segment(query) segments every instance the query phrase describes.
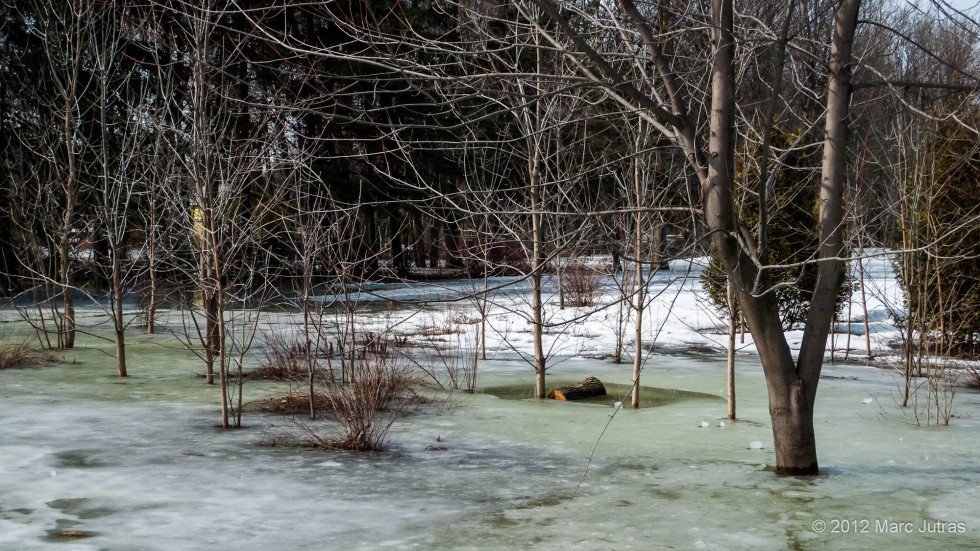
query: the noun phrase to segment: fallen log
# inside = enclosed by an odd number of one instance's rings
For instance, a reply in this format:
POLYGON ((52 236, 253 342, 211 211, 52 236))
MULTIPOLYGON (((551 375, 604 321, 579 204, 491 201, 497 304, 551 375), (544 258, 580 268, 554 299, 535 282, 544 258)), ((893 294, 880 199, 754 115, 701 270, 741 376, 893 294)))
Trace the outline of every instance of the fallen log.
POLYGON ((554 389, 549 393, 548 398, 558 400, 578 400, 591 397, 606 395, 606 390, 603 384, 599 379, 590 376, 583 380, 574 384, 554 389))

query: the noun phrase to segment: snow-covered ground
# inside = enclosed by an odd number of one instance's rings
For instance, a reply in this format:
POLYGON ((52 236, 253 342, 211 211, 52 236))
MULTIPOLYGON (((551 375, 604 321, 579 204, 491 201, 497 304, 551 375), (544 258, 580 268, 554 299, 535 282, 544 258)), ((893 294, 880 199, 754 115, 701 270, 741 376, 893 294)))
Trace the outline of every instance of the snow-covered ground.
MULTIPOLYGON (((364 310, 359 317, 359 327, 379 334, 391 329, 400 334, 414 334, 423 326, 448 322, 452 319, 475 321, 481 317, 476 306, 486 291, 489 303, 487 343, 489 350, 507 350, 528 354, 532 351, 529 281, 521 278, 490 278, 485 287, 484 280, 443 281, 405 284, 369 284, 349 299, 364 310), (370 304, 386 303, 384 308, 366 308, 370 304)), ((699 279, 707 262, 707 258, 671 261, 670 270, 656 271, 648 288, 649 305, 644 315, 644 348, 670 353, 724 351, 727 345, 728 320, 711 305, 699 279)), ((610 357, 616 348, 617 332, 622 334, 624 352, 628 357, 634 344, 633 313, 621 305, 621 293, 613 277, 605 277, 594 306, 560 309, 556 276, 544 282, 546 332, 545 349, 557 356, 610 357)), ((865 274, 865 291, 863 301, 859 285, 853 284, 853 295, 833 336, 834 358, 841 359, 847 349, 849 359, 867 359, 868 353, 865 339, 864 318, 867 311, 871 355, 887 362, 901 336, 894 321, 904 313, 903 295, 892 268, 891 257, 884 251, 868 250, 862 261, 865 274)), ((738 353, 756 353, 751 333, 746 333, 737 340, 738 353)), ((802 340, 802 330, 786 332, 791 348, 797 353, 802 340)), ((328 304, 334 304, 344 297, 326 296, 319 298, 328 304)), ((858 265, 855 260, 851 266, 857 281, 858 265)), ((597 264, 609 263, 598 258, 597 264)))
MULTIPOLYGON (((81 313, 85 328, 69 364, 0 371, 0 551, 63 550, 285 549, 618 549, 975 549, 980 547, 980 473, 976 466, 980 403, 977 392, 959 389, 950 426, 925 425, 923 389, 918 409, 898 406, 900 377, 885 361, 868 366, 837 362, 826 366, 816 405, 816 432, 823 475, 811 478, 775 477, 765 383, 748 334, 738 357, 738 421, 725 421, 725 323, 701 298, 696 265, 676 263, 656 276, 645 335, 658 352, 646 356, 643 393, 650 407, 634 411, 614 409, 615 394, 603 405, 517 399, 507 389, 532 387, 533 374, 525 358, 532 350, 525 283, 494 279, 487 360, 479 364, 478 394, 454 394, 452 409, 409 416, 395 425, 389 452, 357 454, 260 445, 292 420, 246 412, 244 430, 216 429, 218 391, 201 383, 199 360, 168 333, 147 338, 134 328, 129 336, 129 379, 116 379, 105 314, 94 308, 81 313)), ((358 302, 358 332, 390 330, 452 347, 458 338, 437 328, 476 332, 477 309, 468 294, 483 282, 442 282, 419 285, 375 285, 358 302)), ((619 308, 558 308, 553 282, 548 287, 550 386, 594 375, 611 385, 630 382, 630 365, 611 363, 619 308)), ((869 311, 877 355, 896 337, 889 309, 900 303, 887 259, 869 261, 869 311)), ((267 330, 296 331, 296 316, 279 313, 267 317, 267 330)), ((13 315, 0 324, 0 339, 21 338, 28 331, 13 315)), ((245 397, 259 399, 282 386, 249 381, 245 397)), ((852 334, 852 355, 863 356, 863 339, 852 334)), ((851 318, 857 322, 864 310, 854 307, 851 318)))

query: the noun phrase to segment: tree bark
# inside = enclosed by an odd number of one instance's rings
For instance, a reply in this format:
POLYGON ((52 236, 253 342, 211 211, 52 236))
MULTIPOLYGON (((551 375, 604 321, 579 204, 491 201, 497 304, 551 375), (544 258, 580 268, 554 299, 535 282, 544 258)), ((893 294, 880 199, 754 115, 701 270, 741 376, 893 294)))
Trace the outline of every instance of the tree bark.
POLYGON ((534 366, 536 375, 535 398, 544 399, 546 392, 545 382, 546 372, 546 363, 543 344, 543 309, 542 284, 544 265, 543 242, 543 230, 541 216, 539 209, 539 195, 537 159, 539 148, 535 148, 531 170, 531 189, 532 247, 531 281, 532 301, 532 322, 534 357, 534 366))
POLYGON ((842 240, 842 193, 844 178, 844 145, 849 85, 850 46, 854 34, 860 0, 844 0, 838 12, 831 58, 831 73, 828 94, 827 135, 820 199, 821 266, 806 326, 799 364, 794 361, 781 326, 777 301, 771 293, 753 294, 758 270, 747 244, 739 243, 741 227, 733 212, 734 152, 734 49, 732 0, 712 0, 713 41, 715 53, 712 69, 712 90, 708 169, 703 191, 705 221, 711 231, 716 250, 736 288, 738 301, 752 330, 766 377, 778 473, 794 475, 817 474, 818 467, 813 426, 813 406, 826 342, 840 284, 842 240))
POLYGON ((728 345, 727 356, 727 386, 728 408, 727 417, 730 421, 736 419, 735 371, 735 345, 737 324, 738 316, 735 299, 735 293, 733 283, 729 280, 727 283, 727 293, 729 320, 728 345))
POLYGON ((554 389, 548 394, 548 398, 561 401, 570 401, 583 399, 591 397, 606 395, 606 390, 602 382, 598 379, 594 377, 586 377, 588 378, 574 384, 554 389))
MULTIPOLYGON (((12 223, 5 208, 0 214, 0 296, 4 296, 9 292, 13 294, 18 274, 15 251, 13 244, 13 238, 12 223)), ((11 200, 9 198, 0 196, 4 202, 11 200)), ((0 113, 0 120, 2 120, 2 113, 0 113)))
MULTIPOLYGON (((13 294, 16 280, 18 275, 13 236, 13 226, 9 209, 0 209, 0 297, 9 294, 13 294)), ((3 126, 3 121, 7 120, 5 101, 0 101, 0 135, 0 151, 6 151, 10 140, 3 126)), ((0 81, 0 97, 5 97, 10 86, 4 81, 0 81)), ((6 204, 13 198, 7 194, 8 190, 4 189, 0 195, 0 199, 6 204)), ((5 181, 8 177, 6 165, 0 165, 0 177, 5 181)))
POLYGON ((84 15, 82 9, 75 12, 74 35, 74 47, 70 80, 64 97, 63 134, 67 171, 62 188, 65 200, 60 238, 59 257, 59 282, 62 287, 63 313, 64 318, 62 327, 63 339, 59 336, 63 348, 73 349, 76 335, 75 312, 70 277, 70 237, 75 221, 74 217, 78 192, 77 143, 79 139, 77 130, 79 105, 78 92, 83 59, 82 48, 82 39, 84 15))
POLYGON ((127 377, 127 370, 125 340, 125 324, 123 318, 123 294, 121 258, 121 247, 115 243, 110 243, 111 265, 111 278, 113 309, 113 314, 117 367, 118 377, 127 377))
POLYGON ((151 195, 149 206, 149 223, 146 232, 148 256, 148 265, 147 269, 149 280, 149 287, 148 291, 149 295, 148 302, 146 306, 146 329, 148 334, 155 334, 156 330, 156 319, 157 291, 156 234, 157 230, 156 211, 156 197, 151 195))
POLYGON ((837 298, 843 272, 843 195, 846 179, 847 119, 851 94, 851 54, 861 0, 843 0, 835 16, 835 30, 830 56, 825 130, 826 134, 823 150, 822 176, 819 197, 820 244, 818 277, 808 313, 799 358, 798 370, 806 385, 806 398, 811 404, 814 400, 831 324, 835 314, 837 298))
MULTIPOLYGON (((635 299, 634 309, 635 313, 634 330, 634 353, 632 375, 631 408, 640 408, 640 376, 643 360, 642 329, 646 284, 643 271, 643 244, 645 216, 643 210, 645 206, 644 191, 642 184, 642 176, 639 159, 634 159, 634 190, 637 209, 634 232, 635 260, 635 299)), ((659 256, 655 250, 652 254, 651 273, 655 272, 659 256)), ((638 154, 642 148, 642 139, 639 132, 634 147, 638 154)))
POLYGON ((428 260, 428 265, 430 269, 435 269, 439 267, 439 242, 440 244, 438 222, 435 220, 430 220, 431 225, 428 230, 427 252, 428 260))
POLYGON ((777 473, 781 475, 816 475, 819 471, 817 460, 813 422, 813 404, 807 400, 807 389, 802 380, 798 380, 786 387, 775 389, 770 384, 770 413, 773 431, 777 473), (773 398, 774 389, 780 391, 775 400, 773 398))
POLYGON ((393 210, 389 215, 389 227, 392 270, 396 278, 406 278, 407 274, 402 236, 402 226, 400 221, 393 210))
MULTIPOLYGON (((528 159, 532 249, 531 267, 532 313, 534 360, 534 366, 536 375, 535 396, 538 400, 546 397, 546 362, 543 343, 543 312, 542 283, 544 268, 544 232, 541 208, 541 164, 542 148, 541 139, 542 105, 540 101, 535 103, 533 114, 533 135, 527 137, 529 149, 528 159)), ((535 47, 538 73, 542 74, 542 52, 540 47, 535 47)), ((535 33, 536 42, 540 37, 535 33)))

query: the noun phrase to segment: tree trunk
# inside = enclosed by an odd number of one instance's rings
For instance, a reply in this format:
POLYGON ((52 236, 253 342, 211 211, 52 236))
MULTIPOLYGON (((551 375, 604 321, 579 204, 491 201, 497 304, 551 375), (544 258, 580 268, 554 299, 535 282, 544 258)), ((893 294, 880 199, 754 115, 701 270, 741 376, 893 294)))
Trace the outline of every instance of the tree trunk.
MULTIPOLYGON (((638 158, 634 163, 634 190, 637 209, 634 232, 635 260, 635 287, 634 350, 632 377, 631 408, 640 408, 640 375, 643 359, 642 336, 642 329, 646 284, 643 271, 643 244, 645 216, 643 210, 645 205, 640 164, 638 158)), ((659 258, 656 248, 652 254, 651 274, 656 271, 659 258)), ((642 138, 642 133, 638 132, 636 142, 634 146, 637 153, 641 152, 642 138)))
POLYGON ((636 272, 637 282, 634 333, 635 340, 632 376, 631 407, 635 409, 640 407, 640 376, 643 360, 642 335, 642 327, 645 295, 644 290, 645 282, 642 276, 642 262, 636 261, 637 267, 636 272))
POLYGON ((209 386, 214 384, 214 365, 218 355, 218 309, 216 295, 216 290, 202 290, 202 297, 204 309, 205 321, 205 335, 204 356, 206 367, 206 382, 209 386))
POLYGON ((149 226, 146 231, 148 254, 149 299, 146 308, 146 329, 148 334, 155 334, 155 315, 157 301, 156 244, 156 197, 152 196, 148 207, 150 219, 149 220, 149 226))
POLYGON ((119 377, 127 377, 127 372, 125 341, 125 324, 123 318, 123 295, 121 270, 120 247, 114 243, 110 243, 111 267, 111 280, 113 307, 113 317, 116 349, 117 371, 119 377))
POLYGON ((627 308, 628 294, 627 286, 629 277, 628 269, 627 271, 624 266, 619 275, 620 279, 618 284, 621 294, 618 302, 615 333, 615 345, 613 355, 613 363, 618 364, 622 363, 625 334, 626 317, 625 313, 627 308))
POLYGON ((461 250, 460 249, 460 231, 459 222, 455 215, 450 213, 444 227, 445 255, 447 268, 459 268, 463 266, 461 250))
POLYGON ((61 327, 61 334, 59 337, 62 347, 66 349, 72 349, 74 345, 76 333, 76 324, 75 313, 72 290, 70 286, 69 255, 69 248, 67 232, 62 238, 63 243, 60 250, 59 275, 62 288, 63 316, 61 327))
POLYGON ((489 281, 489 261, 488 254, 489 248, 487 244, 482 247, 484 256, 483 261, 483 293, 480 302, 481 325, 480 332, 481 360, 487 361, 486 346, 487 322, 490 289, 489 281))
MULTIPOLYGON (((536 378, 535 395, 536 399, 544 399, 546 395, 545 379, 546 375, 546 361, 543 344, 543 312, 542 283, 544 267, 544 232, 541 208, 541 196, 540 175, 542 151, 540 126, 543 116, 541 102, 535 102, 533 116, 534 131, 532 136, 527 137, 530 150, 528 156, 529 170, 530 208, 532 231, 532 248, 531 273, 534 359, 536 378)), ((540 75, 542 68, 542 53, 540 48, 535 48, 538 71, 540 75)), ((540 37, 535 34, 535 41, 540 37)))
POLYGON ((362 277, 369 279, 374 279, 377 273, 378 267, 378 251, 379 233, 377 227, 377 208, 372 205, 363 207, 365 227, 359 246, 359 260, 361 268, 359 272, 362 277))
POLYGON ((217 312, 219 316, 217 325, 218 343, 218 360, 219 382, 219 389, 221 397, 221 420, 222 428, 230 428, 229 417, 228 380, 228 359, 226 343, 227 343, 227 329, 224 317, 224 298, 222 289, 219 286, 217 302, 217 312))
POLYGON ((654 240, 651 249, 654 256, 654 260, 651 266, 651 272, 670 269, 668 258, 669 254, 668 250, 667 225, 663 220, 659 220, 653 232, 654 240))
POLYGON ((746 316, 758 349, 767 384, 770 412, 776 455, 776 469, 778 474, 801 475, 810 475, 819 473, 813 428, 813 390, 814 383, 800 376, 781 326, 778 307, 775 298, 770 294, 754 297, 749 293, 738 291, 738 302, 746 316))
POLYGON ((545 398, 546 391, 545 380, 546 362, 543 344, 543 303, 542 292, 543 266, 543 231, 540 212, 538 211, 539 193, 537 181, 538 176, 536 167, 532 169, 531 183, 531 201, 532 235, 533 242, 532 249, 531 283, 532 299, 532 322, 534 357, 534 365, 536 376, 535 397, 539 399, 545 398))
POLYGON ((776 473, 782 475, 813 475, 818 473, 818 468, 813 421, 813 404, 807 400, 807 389, 800 379, 788 385, 782 385, 777 390, 770 384, 770 411, 776 457, 776 473))
POLYGON ((75 221, 75 208, 78 192, 77 143, 81 142, 78 135, 78 110, 80 103, 78 97, 78 88, 83 61, 82 28, 83 12, 79 10, 75 13, 76 20, 74 26, 74 47, 70 80, 63 99, 64 103, 63 137, 67 170, 62 188, 64 195, 64 210, 62 222, 60 248, 60 281, 62 292, 64 313, 63 326, 64 331, 63 348, 69 349, 73 348, 76 334, 75 323, 75 313, 70 278, 70 237, 75 221))
POLYGON ((394 212, 389 214, 389 225, 391 256, 391 265, 394 275, 399 278, 403 278, 407 277, 405 258, 402 236, 402 227, 394 212))
MULTIPOLYGON (((0 209, 0 296, 14 293, 15 283, 18 274, 13 236, 13 226, 9 208, 0 209)), ((9 136, 6 131, 1 131, 3 135, 0 139, 0 151, 7 151, 9 136)), ((7 118, 5 101, 0 101, 0 126, 7 118)), ((0 82, 0 97, 6 97, 8 86, 5 82, 0 82)), ((7 203, 12 200, 5 189, 3 194, 0 194, 0 199, 7 203)), ((1 177, 6 181, 7 175, 5 167, 1 177)))
POLYGON ((428 253, 428 268, 435 269, 439 267, 439 230, 437 221, 431 220, 431 224, 428 230, 428 239, 426 248, 428 253))
MULTIPOLYGON (((16 256, 13 241, 12 223, 6 209, 2 209, 0 213, 0 296, 4 296, 8 293, 13 294, 17 277, 17 271, 16 256)), ((0 120, 2 120, 2 108, 0 108, 0 120)), ((3 197, 4 202, 9 201, 9 198, 3 197)))
POLYGON ((314 383, 315 379, 315 358, 319 349, 319 336, 316 343, 311 342, 310 304, 312 281, 312 254, 310 254, 310 238, 304 234, 303 269, 303 297, 302 301, 303 315, 303 329, 305 358, 307 365, 309 404, 309 415, 311 420, 316 418, 314 383))
POLYGON ((602 382, 598 379, 594 377, 588 377, 582 381, 566 386, 554 389, 548 394, 548 398, 561 401, 567 401, 578 400, 598 396, 606 395, 606 390, 602 382))
POLYGON ((781 327, 778 304, 771 293, 759 294, 755 288, 757 269, 750 254, 735 238, 742 231, 732 209, 734 173, 734 49, 732 0, 712 0, 713 41, 715 51, 712 69, 712 90, 708 169, 703 191, 705 221, 711 231, 716 249, 736 287, 738 302, 752 329, 767 382, 778 473, 797 475, 817 474, 818 466, 812 420, 815 394, 840 282, 842 239, 842 199, 846 118, 849 95, 849 77, 850 51, 860 0, 844 0, 838 12, 831 58, 831 73, 828 93, 827 134, 821 190, 820 216, 821 226, 820 273, 808 317, 799 363, 795 363, 781 327))
MULTIPOLYGON (((213 300, 214 306, 215 332, 216 340, 213 344, 217 351, 219 386, 221 401, 221 428, 229 428, 228 360, 227 341, 227 327, 225 318, 226 304, 223 276, 221 265, 218 230, 213 212, 209 217, 208 235, 209 241, 211 268, 213 272, 214 296, 213 300)), ((213 382, 213 372, 210 378, 213 382)))
POLYGON ((425 267, 426 258, 428 249, 426 241, 426 229, 424 223, 424 219, 421 215, 416 215, 412 223, 413 231, 413 243, 414 265, 417 269, 425 267))
POLYGON ((727 369, 727 384, 728 406, 727 418, 730 420, 736 419, 735 373, 735 349, 736 333, 738 316, 735 299, 735 292, 733 284, 730 279, 727 283, 727 294, 729 318, 727 369))

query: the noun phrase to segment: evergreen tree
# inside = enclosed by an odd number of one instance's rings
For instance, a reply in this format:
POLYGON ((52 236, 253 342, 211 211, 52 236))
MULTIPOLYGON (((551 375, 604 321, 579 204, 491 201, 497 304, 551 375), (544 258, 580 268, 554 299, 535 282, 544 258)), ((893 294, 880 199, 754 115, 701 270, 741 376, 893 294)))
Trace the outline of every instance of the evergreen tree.
MULTIPOLYGON (((925 155, 911 185, 916 193, 919 208, 906 210, 905 239, 907 251, 905 260, 899 264, 905 282, 909 313, 918 317, 915 327, 932 335, 930 341, 939 341, 941 353, 960 353, 975 356, 980 350, 980 232, 977 228, 980 220, 980 147, 975 136, 967 127, 954 120, 946 119, 937 123, 932 136, 925 145, 925 155)), ((980 109, 975 108, 964 118, 967 125, 976 128, 980 121, 980 109)))
MULTIPOLYGON (((765 271, 772 284, 770 292, 776 296, 784 329, 799 327, 805 322, 817 276, 817 264, 808 261, 815 259, 819 243, 817 234, 812 231, 818 224, 816 167, 821 163, 818 154, 793 147, 798 134, 775 128, 772 145, 779 154, 778 162, 781 167, 769 192, 769 213, 768 264, 776 267, 765 271)), ((702 281, 714 306, 721 312, 728 312, 727 279, 716 255, 712 255, 708 267, 702 272, 702 281)), ((747 226, 753 227, 759 224, 758 194, 746 193, 746 189, 757 189, 758 185, 738 186, 736 203, 740 205, 740 216, 747 226)), ((751 181, 758 178, 758 151, 752 151, 750 155, 741 155, 737 162, 738 178, 743 181, 751 181)), ((850 288, 845 282, 839 293, 837 307, 839 312, 849 296, 850 288)))

